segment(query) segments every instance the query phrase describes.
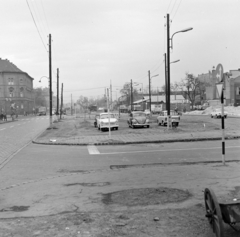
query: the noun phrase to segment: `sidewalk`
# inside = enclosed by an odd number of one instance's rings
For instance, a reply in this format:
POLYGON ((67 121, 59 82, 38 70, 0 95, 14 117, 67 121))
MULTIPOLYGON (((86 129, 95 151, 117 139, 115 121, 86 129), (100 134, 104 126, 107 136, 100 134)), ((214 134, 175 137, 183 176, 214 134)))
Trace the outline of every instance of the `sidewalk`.
MULTIPOLYGON (((162 134, 157 134, 157 133, 149 135, 138 134, 118 135, 112 135, 109 137, 108 133, 103 135, 87 136, 81 136, 66 138, 62 138, 53 137, 52 139, 40 138, 33 140, 33 143, 37 144, 56 145, 119 145, 130 144, 153 143, 179 142, 201 141, 208 140, 221 140, 222 138, 221 134, 221 130, 213 131, 197 132, 187 133, 178 133, 173 130, 169 130, 168 133, 162 134)), ((225 134, 225 139, 240 139, 240 134, 234 131, 230 131, 225 134)))

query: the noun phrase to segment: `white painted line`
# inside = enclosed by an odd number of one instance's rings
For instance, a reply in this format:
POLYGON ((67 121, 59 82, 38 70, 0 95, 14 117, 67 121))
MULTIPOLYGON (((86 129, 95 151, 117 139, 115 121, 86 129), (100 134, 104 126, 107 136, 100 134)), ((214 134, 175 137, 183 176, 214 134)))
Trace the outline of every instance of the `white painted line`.
POLYGON ((15 126, 10 126, 10 128, 13 128, 15 126))
POLYGON ((7 128, 3 128, 1 129, 0 130, 5 130, 7 128))
POLYGON ((92 145, 89 145, 87 146, 89 154, 93 155, 94 154, 100 154, 100 153, 96 146, 92 145))
POLYGON ((16 125, 20 125, 22 124, 18 124, 16 125))
MULTIPOLYGON (((158 150, 150 150, 138 151, 134 151, 118 152, 101 153, 100 152, 97 154, 102 155, 106 155, 111 154, 109 155, 119 154, 123 154, 140 153, 144 153, 161 152, 176 151, 180 151, 197 150, 210 150, 219 149, 223 147, 212 147, 210 148, 194 148, 178 149, 174 149, 158 150)), ((231 148, 240 148, 240 146, 228 146, 230 147, 226 147, 226 149, 231 148)))

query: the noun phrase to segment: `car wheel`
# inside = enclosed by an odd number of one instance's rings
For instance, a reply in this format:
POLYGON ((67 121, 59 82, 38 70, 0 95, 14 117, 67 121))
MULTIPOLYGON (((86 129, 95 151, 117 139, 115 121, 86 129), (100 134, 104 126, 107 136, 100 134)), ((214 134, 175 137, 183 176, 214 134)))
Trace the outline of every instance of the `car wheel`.
POLYGON ((118 127, 114 128, 117 130, 118 130, 118 127))
POLYGON ((212 114, 211 117, 212 118, 213 118, 212 114))
POLYGON ((160 124, 162 123, 158 122, 158 126, 162 125, 160 124))
POLYGON ((104 128, 101 128, 102 133, 104 130, 104 128))
POLYGON ((147 125, 147 128, 151 127, 149 126, 151 125, 147 125))
POLYGON ((135 128, 133 124, 132 127, 133 130, 135 128))
POLYGON ((224 118, 227 118, 227 115, 225 115, 224 118))
POLYGON ((100 130, 100 127, 98 127, 98 130, 100 130))

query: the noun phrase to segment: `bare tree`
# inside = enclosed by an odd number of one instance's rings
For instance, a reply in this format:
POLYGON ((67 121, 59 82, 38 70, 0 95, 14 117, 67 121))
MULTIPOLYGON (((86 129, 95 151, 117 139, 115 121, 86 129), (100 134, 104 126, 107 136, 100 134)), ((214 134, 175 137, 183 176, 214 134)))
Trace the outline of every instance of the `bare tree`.
POLYGON ((199 81, 198 77, 196 77, 192 74, 188 73, 186 73, 186 75, 184 79, 182 79, 178 86, 178 87, 182 92, 184 97, 190 101, 192 108, 195 103, 195 100, 196 96, 200 94, 200 85, 202 85, 202 82, 199 81))

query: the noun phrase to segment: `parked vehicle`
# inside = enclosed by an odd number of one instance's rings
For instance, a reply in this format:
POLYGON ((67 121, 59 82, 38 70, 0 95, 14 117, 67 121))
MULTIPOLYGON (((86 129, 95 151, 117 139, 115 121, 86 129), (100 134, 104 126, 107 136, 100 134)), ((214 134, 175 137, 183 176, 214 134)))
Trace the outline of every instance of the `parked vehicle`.
MULTIPOLYGON (((180 115, 178 114, 179 113, 173 110, 170 110, 170 118, 172 123, 172 127, 173 126, 177 127, 179 125, 180 119, 180 115)), ((157 121, 158 125, 163 125, 163 126, 167 125, 167 111, 165 110, 166 111, 161 111, 158 117, 157 116, 157 121)))
POLYGON ((147 115, 151 115, 151 111, 147 109, 143 112, 147 115))
POLYGON ((97 127, 97 120, 100 116, 100 114, 96 114, 95 117, 94 123, 94 127, 98 128, 97 127))
POLYGON ((149 123, 149 119, 147 117, 146 113, 139 111, 134 111, 130 113, 127 122, 129 126, 129 127, 133 128, 138 127, 145 127, 149 128, 150 127, 149 123))
POLYGON ((111 130, 114 129, 118 130, 119 124, 118 125, 118 120, 113 113, 100 113, 99 117, 97 119, 97 124, 98 130, 101 130, 102 131, 106 129, 108 130, 109 128, 109 119, 110 121, 110 128, 111 130))
POLYGON ((38 115, 37 113, 38 116, 45 115, 46 115, 46 107, 39 107, 38 110, 38 115))
MULTIPOLYGON (((211 118, 221 118, 222 114, 221 109, 214 109, 211 113, 211 118)), ((228 114, 225 110, 224 113, 224 117, 227 118, 228 114)))

